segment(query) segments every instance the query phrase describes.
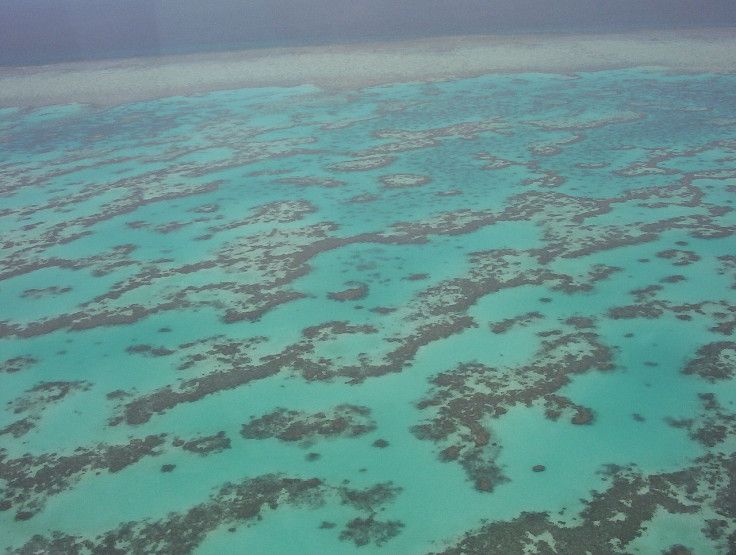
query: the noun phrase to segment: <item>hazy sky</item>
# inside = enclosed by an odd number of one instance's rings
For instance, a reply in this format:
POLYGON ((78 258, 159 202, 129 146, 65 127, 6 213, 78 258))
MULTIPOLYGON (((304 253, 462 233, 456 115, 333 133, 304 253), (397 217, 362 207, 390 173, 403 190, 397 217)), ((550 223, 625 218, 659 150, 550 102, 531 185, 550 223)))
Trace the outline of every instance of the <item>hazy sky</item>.
POLYGON ((11 63, 119 54, 169 52, 194 47, 227 43, 287 41, 292 42, 331 42, 383 36, 396 38, 431 35, 493 32, 621 29, 636 27, 683 27, 717 25, 736 25, 736 0, 0 0, 0 63, 11 63))

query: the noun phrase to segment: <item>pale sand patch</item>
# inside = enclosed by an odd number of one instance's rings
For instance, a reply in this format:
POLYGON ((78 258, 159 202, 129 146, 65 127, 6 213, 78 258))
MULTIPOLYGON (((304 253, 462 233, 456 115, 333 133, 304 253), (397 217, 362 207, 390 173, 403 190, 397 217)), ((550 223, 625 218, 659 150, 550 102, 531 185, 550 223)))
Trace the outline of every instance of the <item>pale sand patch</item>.
POLYGON ((350 89, 409 81, 435 81, 494 73, 531 72, 563 73, 633 67, 659 67, 688 72, 735 73, 736 69, 736 28, 687 30, 652 30, 615 34, 583 35, 542 35, 445 37, 410 41, 289 48, 257 49, 243 51, 69 63, 21 68, 0 68, 0 106, 37 106, 70 103, 86 103, 107 106, 135 101, 220 90, 270 86, 292 86, 310 84, 325 89, 350 89))

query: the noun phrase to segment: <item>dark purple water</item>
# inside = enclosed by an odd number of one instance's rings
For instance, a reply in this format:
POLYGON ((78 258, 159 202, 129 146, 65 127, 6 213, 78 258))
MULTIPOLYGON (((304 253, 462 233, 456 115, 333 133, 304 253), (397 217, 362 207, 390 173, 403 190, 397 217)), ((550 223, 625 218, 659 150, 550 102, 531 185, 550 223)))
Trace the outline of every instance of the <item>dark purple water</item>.
POLYGON ((722 26, 736 25, 736 3, 732 0, 484 0, 211 0, 81 0, 0 0, 0 65, 18 65, 67 60, 137 55, 147 55, 279 44, 311 44, 394 39, 454 34, 534 32, 607 31, 664 27, 722 26))

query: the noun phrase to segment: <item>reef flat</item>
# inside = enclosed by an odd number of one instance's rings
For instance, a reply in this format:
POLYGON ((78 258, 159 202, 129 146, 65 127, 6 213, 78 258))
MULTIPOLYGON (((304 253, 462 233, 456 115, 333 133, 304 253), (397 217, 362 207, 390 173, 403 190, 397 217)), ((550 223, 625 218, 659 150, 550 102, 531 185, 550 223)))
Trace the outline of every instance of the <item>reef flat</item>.
POLYGON ((265 48, 219 52, 66 63, 22 68, 0 68, 0 88, 3 92, 2 104, 8 106, 38 106, 79 102, 107 106, 128 102, 246 87, 294 86, 309 84, 325 89, 352 89, 409 81, 437 81, 495 73, 549 72, 561 73, 617 69, 629 67, 662 67, 680 71, 727 73, 736 71, 733 53, 736 48, 736 30, 727 28, 714 28, 670 30, 645 30, 603 34, 495 35, 454 36, 363 44, 265 48))
POLYGON ((395 44, 164 59, 157 71, 149 59, 112 62, 0 71, 0 530, 0 548, 10 553, 579 553, 726 553, 736 550, 736 241, 736 79, 727 52, 731 29, 572 38, 459 38, 412 42, 402 66, 393 64, 395 44), (210 74, 235 68, 257 68, 224 81, 210 74), (386 63, 363 72, 352 55, 386 63), (698 67, 695 58, 719 51, 698 67))

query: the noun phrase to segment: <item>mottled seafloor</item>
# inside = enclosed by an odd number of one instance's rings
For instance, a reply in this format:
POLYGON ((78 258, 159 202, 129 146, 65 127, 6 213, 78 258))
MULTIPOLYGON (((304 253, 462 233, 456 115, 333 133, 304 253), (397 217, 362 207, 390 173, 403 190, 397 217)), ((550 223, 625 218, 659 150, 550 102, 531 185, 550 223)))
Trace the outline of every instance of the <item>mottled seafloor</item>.
POLYGON ((736 213, 736 76, 634 68, 593 72, 491 75, 329 92, 312 86, 231 90, 102 107, 75 105, 0 109, 0 548, 12 553, 387 553, 719 554, 736 552, 736 213))

